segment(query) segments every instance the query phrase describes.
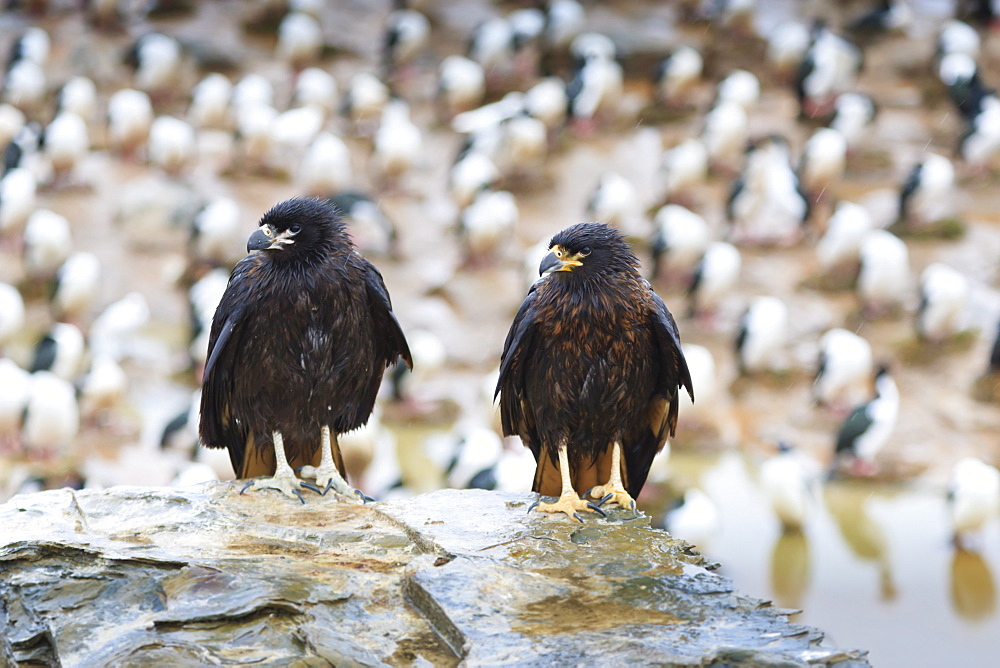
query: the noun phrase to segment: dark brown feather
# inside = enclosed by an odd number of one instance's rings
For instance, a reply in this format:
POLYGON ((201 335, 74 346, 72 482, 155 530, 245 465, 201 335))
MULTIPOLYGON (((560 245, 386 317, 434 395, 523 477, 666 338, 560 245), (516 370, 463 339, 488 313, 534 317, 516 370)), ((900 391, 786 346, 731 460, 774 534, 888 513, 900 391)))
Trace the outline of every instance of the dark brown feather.
POLYGON ((558 495, 559 487, 553 490, 559 442, 567 441, 573 485, 581 493, 594 484, 604 484, 610 475, 610 453, 615 440, 623 445, 623 478, 629 493, 636 498, 645 482, 652 459, 675 429, 677 417, 677 391, 682 387, 693 393, 675 322, 666 307, 638 271, 638 261, 617 231, 604 224, 586 223, 569 228, 553 237, 552 243, 574 252, 589 251, 580 268, 548 274, 534 285, 516 315, 505 343, 497 386, 504 435, 519 435, 535 456, 537 464, 534 489, 546 495, 558 495))
MULTIPOLYGON (((379 272, 355 250, 334 209, 318 199, 295 199, 276 205, 260 221, 285 231, 294 225, 302 228, 284 250, 263 250, 246 257, 237 264, 213 320, 203 384, 200 436, 206 447, 227 447, 235 473, 244 476, 274 474, 272 431, 281 432, 290 465, 319 464, 321 427, 329 426, 335 435, 358 428, 368 421, 385 368, 400 358, 411 365, 410 354, 379 272)), ((344 472, 339 450, 333 453, 339 469, 344 472)))

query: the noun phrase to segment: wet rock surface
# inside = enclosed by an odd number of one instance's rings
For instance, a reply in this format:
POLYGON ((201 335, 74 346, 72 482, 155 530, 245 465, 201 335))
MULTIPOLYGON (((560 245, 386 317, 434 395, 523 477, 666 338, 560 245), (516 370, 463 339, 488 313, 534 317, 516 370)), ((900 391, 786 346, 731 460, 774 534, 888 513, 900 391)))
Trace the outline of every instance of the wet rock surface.
POLYGON ((444 490, 403 501, 362 505, 329 497, 308 496, 306 506, 271 493, 239 496, 236 483, 212 483, 188 489, 118 487, 102 491, 57 490, 16 497, 0 507, 0 645, 1 665, 191 665, 224 664, 293 665, 577 665, 611 661, 633 665, 868 665, 863 651, 826 647, 821 631, 788 622, 788 611, 740 594, 688 545, 625 511, 611 511, 607 520, 589 516, 584 524, 525 512, 534 495, 444 490))

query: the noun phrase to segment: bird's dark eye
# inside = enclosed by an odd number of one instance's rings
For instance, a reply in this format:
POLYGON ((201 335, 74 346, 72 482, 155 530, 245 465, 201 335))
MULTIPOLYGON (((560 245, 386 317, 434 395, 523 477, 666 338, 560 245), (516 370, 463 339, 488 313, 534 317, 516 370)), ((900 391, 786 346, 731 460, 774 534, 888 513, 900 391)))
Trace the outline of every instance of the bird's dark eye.
POLYGON ((590 247, 584 247, 580 253, 580 256, 583 257, 589 256, 592 252, 590 247))
POLYGON ((300 229, 300 225, 296 224, 293 224, 289 229, 291 233, 295 234, 299 232, 301 228, 300 229))

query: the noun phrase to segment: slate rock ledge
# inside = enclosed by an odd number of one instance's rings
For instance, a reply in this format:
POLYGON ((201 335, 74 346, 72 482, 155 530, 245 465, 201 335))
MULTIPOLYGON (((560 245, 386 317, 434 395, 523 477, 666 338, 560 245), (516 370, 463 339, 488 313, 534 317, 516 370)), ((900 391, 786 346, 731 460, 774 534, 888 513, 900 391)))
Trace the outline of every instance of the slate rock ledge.
POLYGON ((864 651, 825 647, 820 630, 788 623, 788 611, 736 592, 728 579, 712 573, 692 547, 622 510, 580 525, 526 511, 534 495, 445 490, 398 502, 368 504, 308 495, 306 506, 267 491, 240 496, 235 483, 210 483, 185 489, 121 487, 100 491, 58 490, 14 497, 0 509, 0 665, 118 666, 251 664, 292 666, 447 665, 868 665, 864 651))

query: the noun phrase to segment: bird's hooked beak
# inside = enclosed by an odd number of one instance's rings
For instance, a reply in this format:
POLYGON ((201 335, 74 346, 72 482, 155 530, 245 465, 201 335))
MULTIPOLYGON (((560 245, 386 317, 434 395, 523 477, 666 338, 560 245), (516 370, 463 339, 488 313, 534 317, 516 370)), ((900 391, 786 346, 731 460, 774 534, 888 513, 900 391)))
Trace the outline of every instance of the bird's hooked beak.
POLYGON ((539 275, 541 276, 558 271, 572 271, 573 268, 583 266, 581 259, 585 255, 581 254, 574 255, 570 254, 558 245, 554 245, 541 261, 539 268, 539 275))
POLYGON ((247 252, 272 249, 277 250, 284 250, 285 246, 294 243, 293 237, 295 233, 288 230, 276 233, 272 226, 266 224, 260 226, 257 230, 252 233, 247 242, 247 252))

